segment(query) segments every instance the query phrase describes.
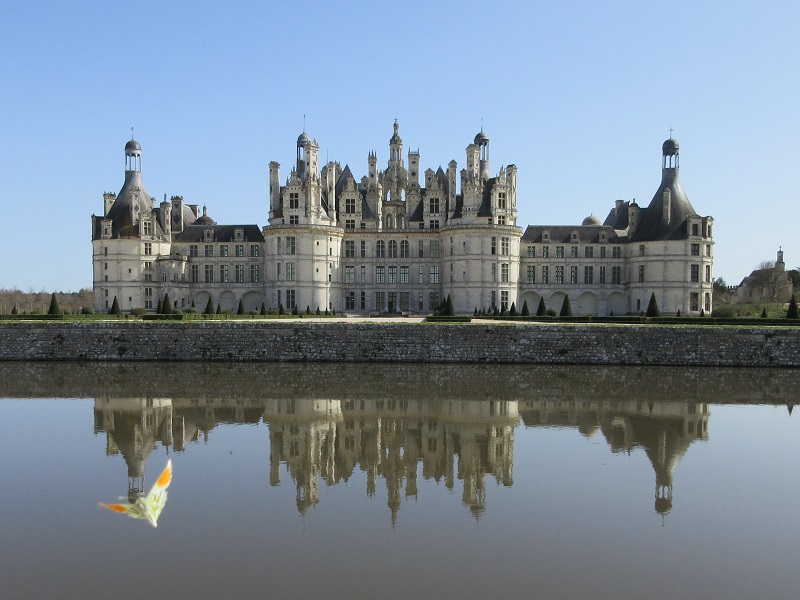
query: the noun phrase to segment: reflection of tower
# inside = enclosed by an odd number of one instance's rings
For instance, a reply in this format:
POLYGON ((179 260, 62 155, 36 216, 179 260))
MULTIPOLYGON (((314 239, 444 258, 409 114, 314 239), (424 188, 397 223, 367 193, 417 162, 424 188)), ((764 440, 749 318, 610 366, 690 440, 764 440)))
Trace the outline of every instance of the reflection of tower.
POLYGON ((107 455, 122 454, 128 469, 128 496, 131 502, 144 493, 145 482, 144 477, 146 460, 149 455, 160 443, 165 446, 172 445, 172 403, 170 399, 139 398, 107 398, 95 400, 94 416, 95 420, 95 432, 105 431, 107 435, 107 455))

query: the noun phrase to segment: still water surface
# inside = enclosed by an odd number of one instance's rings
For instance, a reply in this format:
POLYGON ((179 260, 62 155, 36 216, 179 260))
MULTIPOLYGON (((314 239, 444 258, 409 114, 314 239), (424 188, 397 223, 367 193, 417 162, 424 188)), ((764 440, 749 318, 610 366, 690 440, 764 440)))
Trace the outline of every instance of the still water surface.
POLYGON ((701 369, 382 365, 44 365, 0 364, 0 554, 0 596, 4 598, 218 597, 435 598, 793 598, 800 588, 800 451, 800 415, 791 415, 800 375, 792 371, 701 369), (158 527, 98 507, 149 489, 170 458, 175 474, 158 527))

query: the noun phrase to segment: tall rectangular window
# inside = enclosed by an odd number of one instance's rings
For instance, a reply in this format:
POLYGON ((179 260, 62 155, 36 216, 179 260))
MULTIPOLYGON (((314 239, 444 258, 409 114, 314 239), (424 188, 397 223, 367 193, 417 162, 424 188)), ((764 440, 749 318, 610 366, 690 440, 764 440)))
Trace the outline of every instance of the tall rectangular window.
POLYGON ((360 283, 366 283, 366 266, 361 264, 360 269, 360 283))
POLYGON ((207 257, 213 257, 214 255, 213 249, 213 245, 211 244, 205 244, 204 249, 204 256, 207 257))
POLYGON ((259 255, 259 246, 256 244, 251 244, 250 247, 250 256, 253 257, 258 257, 259 255))
POLYGON ((432 230, 438 230, 440 225, 440 221, 437 219, 433 220, 429 220, 429 228, 432 230))
POLYGON ((501 255, 505 255, 505 256, 509 255, 509 238, 507 237, 502 237, 501 240, 501 255))
POLYGON ((345 199, 345 214, 354 214, 356 211, 356 202, 355 198, 350 197, 345 199))
POLYGON ((366 258, 366 241, 361 239, 360 244, 360 257, 364 258, 365 256, 366 258))
POLYGON ((381 284, 385 283, 385 266, 376 266, 375 283, 377 284, 381 284))
POLYGON ((501 291, 501 308, 500 306, 501 311, 505 311, 508 310, 509 306, 509 292, 505 290, 501 291))
POLYGON ((431 265, 429 269, 429 284, 439 284, 439 265, 431 265))
POLYGON ((205 279, 205 283, 213 283, 214 279, 213 274, 213 265, 205 265, 205 271, 204 269, 205 279))
POLYGON ((690 281, 694 283, 700 282, 699 281, 699 265, 691 265, 690 268, 690 281))
POLYGON ((599 283, 601 284, 605 284, 606 282, 606 267, 604 266, 600 266, 599 269, 599 283))
MULTIPOLYGON (((236 244, 235 247, 235 256, 238 257, 244 257, 244 245, 242 244, 236 244)), ((281 246, 281 241, 279 237, 278 239, 278 254, 280 254, 281 246)))
POLYGON ((189 246, 189 256, 192 257, 197 257, 198 255, 198 246, 195 244, 193 244, 189 246))
POLYGON ((356 229, 356 223, 355 219, 346 219, 345 222, 345 229, 348 230, 352 231, 356 229))
POLYGON ((193 283, 199 283, 199 265, 194 264, 196 265, 191 265, 191 275, 190 275, 192 284, 193 283))
POLYGON ((397 282, 397 267, 395 266, 389 266, 388 269, 388 283, 391 284, 396 284, 397 282))
POLYGON ((612 258, 621 258, 621 247, 619 246, 614 246, 612 249, 612 258))
POLYGON ((345 293, 345 310, 355 310, 355 291, 349 291, 345 293))
POLYGON ((220 282, 224 283, 228 283, 228 265, 220 265, 220 282))
POLYGON ((638 272, 638 280, 640 283, 645 281, 645 265, 639 265, 638 272))
POLYGON ((533 265, 527 265, 527 284, 536 284, 536 267, 533 265))
POLYGON ((375 292, 375 310, 380 312, 384 312, 386 303, 385 298, 385 292, 375 292))
POLYGON ((362 310, 366 310, 366 292, 362 290, 360 293, 360 309, 362 310))
POLYGON ((612 266, 612 284, 621 284, 621 267, 619 266, 612 266))
POLYGON ((409 267, 407 266, 400 266, 400 283, 403 284, 408 284, 409 282, 409 267))
POLYGON ((645 245, 641 244, 643 245, 639 245, 639 256, 644 256, 645 254, 645 245))
POLYGON ((439 240, 430 240, 430 254, 431 258, 440 258, 440 247, 439 240))
POLYGON ((527 257, 530 258, 534 258, 536 254, 535 251, 535 246, 527 246, 527 257))
POLYGON ((594 273, 593 272, 593 266, 584 266, 584 284, 594 284, 593 277, 594 273))
POLYGON ((571 246, 571 257, 573 258, 577 258, 578 256, 578 246, 571 246))
POLYGON ((344 283, 349 284, 355 283, 355 265, 346 265, 345 268, 345 274, 344 283))
POLYGON ((431 291, 433 292, 429 292, 429 310, 434 311, 439 304, 439 293, 435 291, 431 291))
POLYGON ((295 262, 286 262, 286 281, 295 281, 296 277, 295 262))
POLYGON ((419 240, 418 245, 418 257, 420 258, 424 257, 424 242, 423 240, 419 240))
POLYGON ((296 304, 296 292, 293 288, 289 290, 286 290, 286 295, 287 309, 291 310, 295 308, 296 304))
MULTIPOLYGON (((235 267, 235 279, 236 283, 244 283, 244 264, 236 264, 235 267)), ((278 279, 280 279, 280 272, 278 272, 278 279)))
POLYGON ((594 247, 592 246, 585 246, 584 249, 584 257, 587 258, 593 258, 594 256, 594 247))
POLYGON ((292 236, 286 236, 286 254, 296 254, 296 237, 292 236))
POLYGON ((355 240, 346 240, 345 243, 345 258, 355 258, 355 240))
POLYGON ((229 255, 229 246, 226 244, 224 244, 220 246, 220 256, 223 257, 228 257, 229 255))
POLYGON ((152 245, 150 242, 146 242, 145 244, 144 242, 144 255, 152 255, 152 245))
POLYGON ((693 243, 690 247, 691 255, 694 256, 698 256, 700 253, 700 245, 698 244, 693 243))
POLYGON ((426 280, 424 279, 425 275, 424 267, 423 265, 419 265, 418 270, 418 274, 419 278, 418 279, 418 283, 422 284, 426 280))
POLYGON ((556 246, 556 258, 563 258, 564 256, 564 246, 556 246))
POLYGON ((429 212, 432 213, 438 213, 440 209, 440 199, 437 197, 431 197, 429 201, 429 212))
POLYGON ((496 237, 491 237, 490 252, 493 255, 497 253, 497 244, 496 237))
POLYGON ((494 262, 491 265, 491 281, 496 283, 497 279, 497 266, 494 262))
POLYGON ((253 283, 258 283, 260 280, 260 265, 256 264, 250 264, 250 281, 253 283))
POLYGON ((705 269, 705 282, 710 284, 711 280, 711 266, 706 264, 705 269))
POLYGON ((602 258, 606 258, 606 248, 605 246, 601 246, 600 249, 600 257, 602 258))
POLYGON ((509 264, 507 263, 502 263, 501 266, 501 282, 506 283, 510 282, 509 281, 509 264))
POLYGON ((549 246, 543 246, 542 249, 541 254, 542 258, 548 258, 549 256, 549 246))
POLYGON ((563 284, 564 282, 564 267, 562 266, 556 266, 556 270, 555 281, 556 284, 563 284))
POLYGON ((570 284, 577 284, 578 282, 578 267, 576 266, 571 266, 570 269, 570 284))
POLYGON ((549 284, 549 266, 542 266, 541 279, 542 284, 549 284))

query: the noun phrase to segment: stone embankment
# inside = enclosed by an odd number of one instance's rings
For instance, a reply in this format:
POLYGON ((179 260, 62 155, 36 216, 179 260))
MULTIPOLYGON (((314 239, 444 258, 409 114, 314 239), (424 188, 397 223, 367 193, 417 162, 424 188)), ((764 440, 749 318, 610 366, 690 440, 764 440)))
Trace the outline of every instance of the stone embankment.
POLYGON ((233 321, 229 322, 17 322, 0 324, 0 361, 18 360, 39 361, 178 361, 464 363, 628 365, 800 367, 800 328, 702 326, 520 324, 449 324, 307 321, 233 321))

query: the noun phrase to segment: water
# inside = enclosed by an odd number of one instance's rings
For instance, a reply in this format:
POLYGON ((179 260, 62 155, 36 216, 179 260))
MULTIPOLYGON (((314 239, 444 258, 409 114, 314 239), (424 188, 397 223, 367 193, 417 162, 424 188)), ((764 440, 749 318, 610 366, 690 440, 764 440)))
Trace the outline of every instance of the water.
POLYGON ((0 597, 100 598, 156 594, 171 597, 477 598, 534 596, 548 598, 794 598, 800 581, 797 569, 800 425, 791 413, 800 373, 784 370, 384 365, 72 365, 0 364, 0 418, 0 597), (175 475, 157 528, 97 506, 150 488, 169 458, 175 475))

